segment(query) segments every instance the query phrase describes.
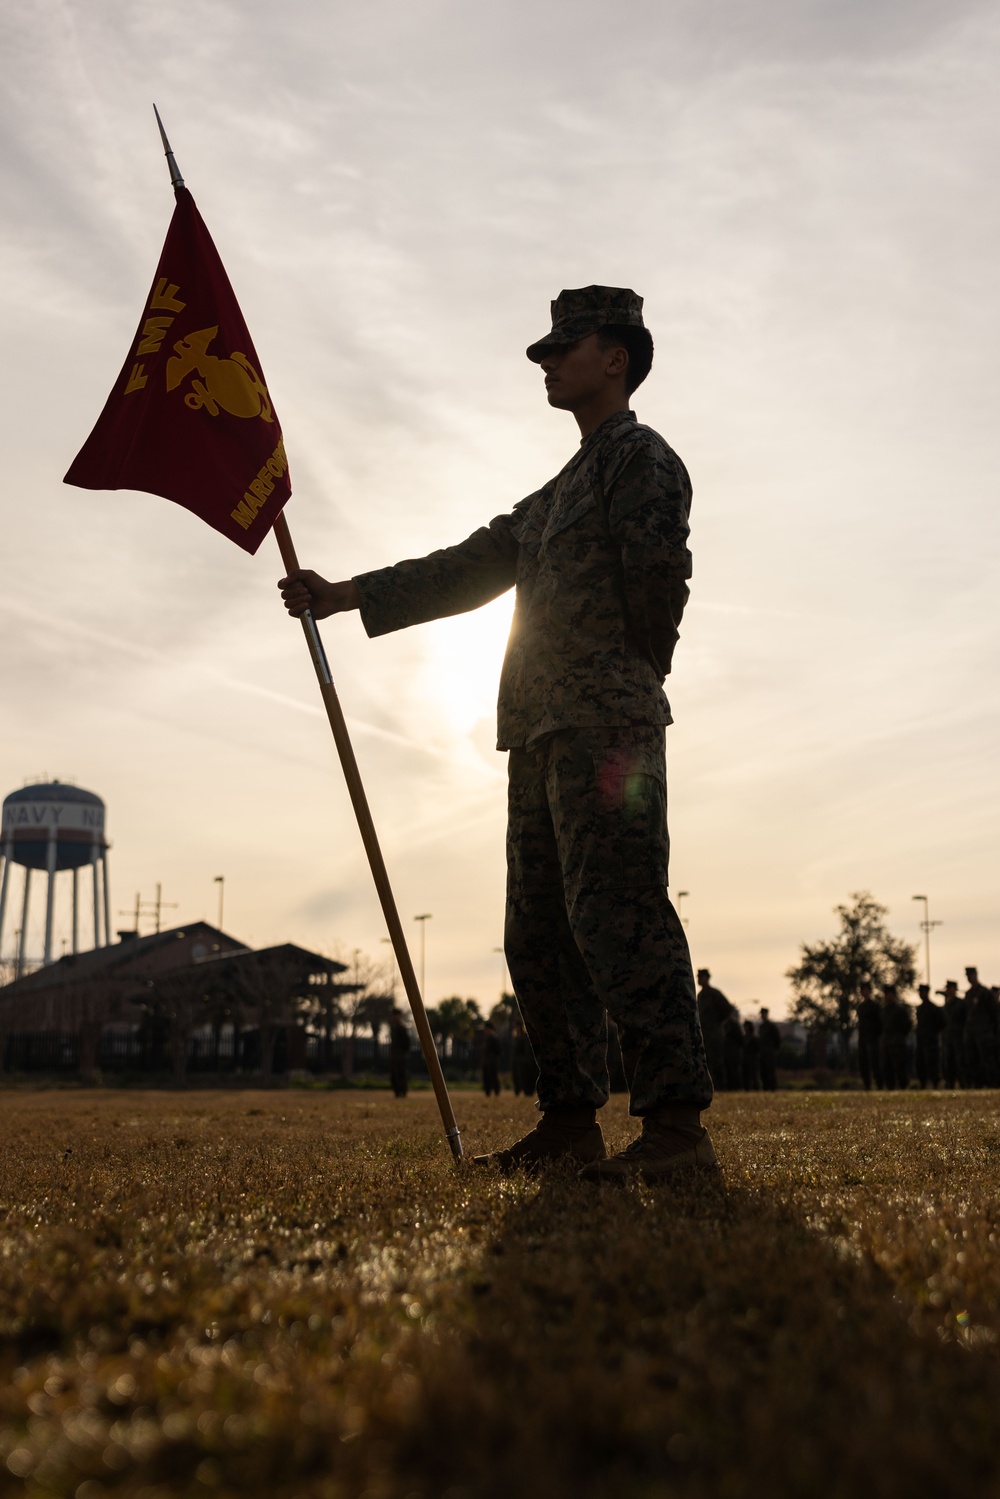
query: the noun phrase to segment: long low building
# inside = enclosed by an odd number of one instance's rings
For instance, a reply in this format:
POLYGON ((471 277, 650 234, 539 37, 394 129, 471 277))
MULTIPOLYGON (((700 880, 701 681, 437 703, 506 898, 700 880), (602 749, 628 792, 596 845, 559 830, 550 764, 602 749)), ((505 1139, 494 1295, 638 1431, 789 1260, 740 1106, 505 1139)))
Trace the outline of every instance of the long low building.
POLYGON ((143 1071, 164 1067, 182 1076, 203 1035, 213 1037, 217 1062, 222 1051, 242 1070, 295 1070, 304 1059, 307 1027, 312 1016, 334 1014, 338 996, 354 992, 354 986, 338 981, 346 965, 289 943, 255 950, 206 923, 199 921, 145 937, 123 931, 118 944, 64 957, 0 988, 0 1067, 7 1071, 46 1070, 47 1061, 56 1069, 91 1073, 115 1058, 134 1061, 143 1071))

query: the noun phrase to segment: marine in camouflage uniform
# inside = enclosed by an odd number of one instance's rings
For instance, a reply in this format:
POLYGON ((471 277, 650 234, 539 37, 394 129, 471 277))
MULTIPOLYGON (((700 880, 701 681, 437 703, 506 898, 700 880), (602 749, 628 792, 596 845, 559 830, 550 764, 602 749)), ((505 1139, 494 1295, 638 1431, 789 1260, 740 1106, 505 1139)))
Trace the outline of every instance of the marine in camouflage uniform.
POLYGON ((775 1091, 777 1087, 777 1061, 781 1046, 781 1034, 775 1022, 771 1021, 768 1008, 764 1007, 760 1011, 760 1021, 758 1033, 760 1045, 760 1066, 762 1086, 765 1091, 775 1091))
POLYGON ((965 972, 969 986, 965 996, 966 1016, 966 1040, 973 1066, 973 1077, 976 1085, 983 1087, 1000 1087, 1000 1060, 998 1044, 1000 1037, 1000 1007, 995 993, 979 981, 977 968, 967 968, 965 972))
POLYGON ((725 1086, 727 1091, 740 1091, 743 1087, 745 1036, 738 1013, 734 1012, 725 1022, 724 1031, 725 1086))
MULTIPOLYGON (((685 467, 665 442, 628 411, 605 420, 555 479, 458 545, 356 577, 364 626, 371 636, 478 607, 516 585, 516 604, 498 698, 498 749, 509 751, 506 952, 515 993, 539 1069, 538 1106, 606 1103, 609 1096, 605 1015, 615 1018, 632 1070, 631 1113, 641 1115, 668 1101, 707 1106, 713 1097, 698 1020, 687 940, 667 892, 668 841, 663 727, 673 720, 660 683, 670 667, 691 569, 687 541, 691 486, 685 467)), ((623 310, 611 309, 623 322, 639 299, 630 296, 623 310)))
POLYGON ((735 1008, 725 995, 710 983, 711 974, 707 968, 701 968, 697 973, 698 989, 697 1005, 711 1079, 718 1089, 725 1089, 727 1085, 727 1076, 725 1046, 726 1040, 726 1024, 736 1013, 735 1008))
POLYGON ((743 1023, 744 1046, 742 1062, 742 1088, 747 1091, 760 1090, 762 1086, 761 1067, 761 1042, 752 1021, 746 1019, 743 1023))
POLYGON ((966 1012, 965 1002, 958 992, 957 981, 948 980, 943 990, 937 992, 943 996, 942 1072, 945 1086, 953 1089, 958 1085, 968 1087, 968 1076, 965 1065, 964 1048, 964 1039, 966 1012))
MULTIPOLYGON (((473 609, 516 586, 514 618, 498 691, 498 749, 509 751, 506 951, 512 982, 538 1067, 538 1104, 546 1116, 582 1117, 609 1099, 606 1028, 609 1013, 619 1026, 634 1115, 649 1117, 665 1107, 706 1108, 712 1099, 686 937, 667 893, 668 853, 663 727, 672 721, 662 682, 669 671, 692 568, 687 544, 691 486, 685 466, 660 435, 638 423, 632 410, 618 408, 582 438, 579 450, 554 479, 457 545, 355 577, 364 627, 370 637, 473 609)), ((553 331, 527 352, 545 368, 548 349, 573 351, 601 329, 642 328, 642 299, 626 289, 591 287, 562 293, 552 305, 553 331)), ((698 1165, 715 1162, 703 1130, 685 1124, 698 1165)))
POLYGON ((484 1091, 487 1097, 494 1095, 499 1097, 501 1092, 499 1069, 501 1058, 501 1041, 492 1022, 487 1022, 484 1027, 482 1039, 482 1081, 484 1091))
POLYGON ((919 1086, 923 1089, 929 1085, 936 1090, 940 1081, 940 1037, 944 1026, 945 1018, 943 1010, 932 1002, 929 985, 923 984, 918 987, 919 1003, 916 1010, 916 1070, 919 1086))
POLYGON ((913 1026, 910 1008, 899 997, 896 985, 891 983, 883 986, 881 1045, 881 1058, 884 1081, 886 1089, 899 1088, 905 1090, 908 1086, 909 1071, 907 1049, 907 1041, 913 1026))
POLYGON ((411 1036, 400 1008, 394 1007, 391 1013, 389 1050, 390 1054, 390 1083, 396 1098, 404 1098, 408 1095, 409 1077, 409 1059, 411 1047, 411 1036))
POLYGON ((859 1065, 864 1088, 870 1090, 873 1080, 876 1088, 881 1089, 883 1085, 881 1050, 882 1018, 880 1006, 874 996, 871 983, 863 980, 859 986, 860 998, 856 1008, 858 1039, 858 1053, 859 1065))

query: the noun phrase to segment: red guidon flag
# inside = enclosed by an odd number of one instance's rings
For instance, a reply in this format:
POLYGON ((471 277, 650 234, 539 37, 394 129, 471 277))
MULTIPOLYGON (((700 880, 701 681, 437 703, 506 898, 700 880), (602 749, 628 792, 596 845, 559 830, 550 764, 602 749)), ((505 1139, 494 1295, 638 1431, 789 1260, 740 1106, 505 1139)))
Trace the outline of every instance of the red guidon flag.
POLYGON ((185 507, 250 553, 254 553, 292 494, 282 435, 243 316, 213 241, 187 188, 181 188, 143 316, 122 370, 97 423, 65 477, 67 483, 90 489, 128 488, 158 494, 185 507))

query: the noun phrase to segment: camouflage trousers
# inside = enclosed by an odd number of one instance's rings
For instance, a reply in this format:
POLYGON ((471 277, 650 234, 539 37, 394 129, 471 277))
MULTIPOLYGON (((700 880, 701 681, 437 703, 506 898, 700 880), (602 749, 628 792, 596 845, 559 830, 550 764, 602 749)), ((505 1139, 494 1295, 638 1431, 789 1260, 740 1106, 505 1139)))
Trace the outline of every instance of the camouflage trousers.
POLYGON ((627 729, 571 729, 554 733, 533 747, 509 752, 508 876, 505 949, 512 982, 539 1069, 538 1102, 542 1110, 560 1104, 604 1105, 608 1100, 607 1015, 618 1024, 634 1116, 673 1102, 707 1107, 713 1095, 698 1016, 691 961, 684 930, 667 894, 668 843, 663 729, 654 726, 627 729))

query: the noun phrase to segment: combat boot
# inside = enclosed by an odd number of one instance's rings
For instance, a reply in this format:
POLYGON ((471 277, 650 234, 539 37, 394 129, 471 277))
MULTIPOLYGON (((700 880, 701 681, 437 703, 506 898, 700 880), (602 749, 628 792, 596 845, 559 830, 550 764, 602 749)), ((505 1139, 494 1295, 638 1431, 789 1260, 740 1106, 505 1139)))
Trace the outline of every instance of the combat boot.
POLYGON ((671 1106, 644 1117, 640 1136, 614 1157, 589 1163, 578 1174, 583 1181, 624 1185, 635 1178, 649 1183, 663 1182, 678 1175, 693 1171, 718 1173, 719 1165, 709 1134, 699 1123, 699 1109, 671 1106))
POLYGON ((506 1176, 521 1168, 531 1175, 550 1163, 563 1159, 579 1164, 603 1161, 607 1155, 602 1130, 596 1119, 596 1109, 583 1107, 552 1108, 543 1113, 534 1129, 505 1150, 473 1157, 473 1165, 481 1167, 489 1167, 506 1176))

